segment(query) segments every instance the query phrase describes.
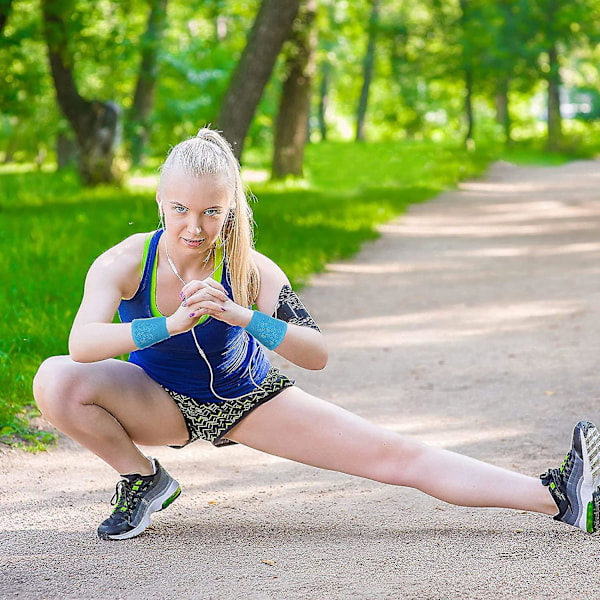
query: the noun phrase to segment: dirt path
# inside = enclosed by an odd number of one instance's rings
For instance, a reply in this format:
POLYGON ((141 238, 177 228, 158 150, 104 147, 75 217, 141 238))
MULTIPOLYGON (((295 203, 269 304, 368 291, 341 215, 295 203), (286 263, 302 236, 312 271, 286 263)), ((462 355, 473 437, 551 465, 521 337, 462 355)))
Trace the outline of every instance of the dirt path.
MULTIPOLYGON (((469 182, 385 226, 381 237, 351 262, 334 265, 303 294, 329 340, 332 360, 324 374, 284 367, 304 388, 401 433, 533 475, 562 462, 573 424, 582 416, 600 422, 599 364, 600 348, 600 163, 577 162, 554 168, 526 168, 497 163, 484 180, 469 182)), ((503 510, 477 510, 450 506, 411 490, 395 488, 293 464, 239 446, 216 450, 201 442, 185 450, 151 449, 181 482, 184 493, 170 509, 153 517, 154 528, 135 540, 113 543, 97 541, 94 529, 105 516, 116 478, 102 462, 64 439, 55 450, 37 456, 12 451, 0 457, 0 598, 257 598, 589 598, 600 597, 600 540, 539 515, 503 510)))

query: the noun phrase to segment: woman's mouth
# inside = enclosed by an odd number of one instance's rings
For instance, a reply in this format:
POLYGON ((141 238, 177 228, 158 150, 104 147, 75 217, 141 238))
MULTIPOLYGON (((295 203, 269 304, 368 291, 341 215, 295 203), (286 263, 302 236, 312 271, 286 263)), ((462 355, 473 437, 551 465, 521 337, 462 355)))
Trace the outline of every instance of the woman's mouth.
POLYGON ((205 240, 205 238, 197 239, 180 238, 185 242, 185 244, 188 246, 192 248, 196 248, 200 246, 205 240))

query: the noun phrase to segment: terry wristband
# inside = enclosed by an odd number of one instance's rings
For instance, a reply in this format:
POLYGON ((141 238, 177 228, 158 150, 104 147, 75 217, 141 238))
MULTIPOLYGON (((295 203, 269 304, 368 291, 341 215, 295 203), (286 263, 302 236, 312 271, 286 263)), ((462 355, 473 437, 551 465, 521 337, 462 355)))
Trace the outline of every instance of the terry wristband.
POLYGON ((283 340, 287 329, 287 323, 267 315, 258 311, 254 311, 252 318, 245 328, 250 334, 270 350, 273 350, 279 346, 283 340))
POLYGON ((166 316, 149 318, 135 319, 132 322, 132 338, 138 349, 144 349, 170 337, 166 324, 166 316))

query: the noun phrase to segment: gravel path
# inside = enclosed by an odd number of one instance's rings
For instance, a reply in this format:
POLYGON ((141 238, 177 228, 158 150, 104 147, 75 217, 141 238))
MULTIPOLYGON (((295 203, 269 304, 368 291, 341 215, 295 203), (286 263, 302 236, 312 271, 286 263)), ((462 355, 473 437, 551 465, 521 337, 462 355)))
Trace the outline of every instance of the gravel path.
MULTIPOLYGON (((182 483, 183 495, 167 510, 153 517, 154 528, 134 540, 113 543, 96 540, 95 526, 106 517, 115 479, 108 466, 63 438, 56 449, 36 455, 13 451, 0 454, 0 598, 200 598, 213 599, 480 598, 591 598, 600 596, 600 540, 542 516, 512 510, 456 508, 416 492, 298 465, 239 446, 217 449, 200 442, 185 450, 150 449, 182 483)), ((325 373, 305 372, 277 361, 303 388, 401 433, 532 475, 559 464, 569 445, 572 426, 582 416, 600 422, 598 359, 600 355, 600 162, 582 161, 548 169, 495 164, 484 179, 466 183, 382 227, 382 238, 366 247, 352 262, 333 264, 327 273, 317 277, 303 295, 329 340, 331 359, 325 373)))

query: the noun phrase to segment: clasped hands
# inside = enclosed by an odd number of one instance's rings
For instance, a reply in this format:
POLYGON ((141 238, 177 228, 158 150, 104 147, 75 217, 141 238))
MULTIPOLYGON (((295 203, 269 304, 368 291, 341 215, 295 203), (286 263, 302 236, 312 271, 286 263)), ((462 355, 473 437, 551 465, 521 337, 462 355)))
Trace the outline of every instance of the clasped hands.
POLYGON ((205 314, 209 316, 229 324, 243 327, 247 325, 252 317, 252 311, 235 303, 229 296, 222 284, 209 277, 203 280, 192 280, 183 287, 180 293, 181 305, 171 316, 167 317, 167 328, 170 334, 173 335, 187 331, 194 327, 205 314))

